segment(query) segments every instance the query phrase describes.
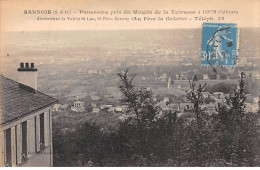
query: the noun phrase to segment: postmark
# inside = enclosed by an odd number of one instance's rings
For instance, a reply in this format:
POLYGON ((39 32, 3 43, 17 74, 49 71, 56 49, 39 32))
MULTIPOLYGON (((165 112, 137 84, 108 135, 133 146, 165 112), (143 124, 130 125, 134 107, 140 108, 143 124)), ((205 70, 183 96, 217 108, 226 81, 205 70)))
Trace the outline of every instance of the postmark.
POLYGON ((204 66, 237 66, 238 60, 238 44, 239 32, 236 24, 216 23, 203 23, 202 34, 202 42, 201 61, 201 65, 204 66))

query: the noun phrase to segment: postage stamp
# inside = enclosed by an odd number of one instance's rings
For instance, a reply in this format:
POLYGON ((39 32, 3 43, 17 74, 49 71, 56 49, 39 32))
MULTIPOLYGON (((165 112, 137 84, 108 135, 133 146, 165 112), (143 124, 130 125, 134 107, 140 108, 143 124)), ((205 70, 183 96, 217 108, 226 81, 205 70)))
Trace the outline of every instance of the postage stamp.
POLYGON ((201 65, 204 66, 236 66, 238 61, 238 41, 239 35, 238 29, 236 24, 212 23, 203 23, 202 34, 202 42, 201 61, 201 65))

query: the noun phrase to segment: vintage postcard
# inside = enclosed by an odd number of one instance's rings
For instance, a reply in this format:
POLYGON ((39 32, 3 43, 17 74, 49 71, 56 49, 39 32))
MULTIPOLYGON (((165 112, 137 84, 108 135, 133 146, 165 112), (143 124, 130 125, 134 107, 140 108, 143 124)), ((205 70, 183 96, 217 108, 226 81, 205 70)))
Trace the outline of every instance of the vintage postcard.
POLYGON ((260 166, 260 71, 260 0, 195 0, 191 1, 171 0, 158 1, 154 0, 68 0, 64 1, 56 0, 0 0, 0 167, 7 167, 256 167, 260 166))

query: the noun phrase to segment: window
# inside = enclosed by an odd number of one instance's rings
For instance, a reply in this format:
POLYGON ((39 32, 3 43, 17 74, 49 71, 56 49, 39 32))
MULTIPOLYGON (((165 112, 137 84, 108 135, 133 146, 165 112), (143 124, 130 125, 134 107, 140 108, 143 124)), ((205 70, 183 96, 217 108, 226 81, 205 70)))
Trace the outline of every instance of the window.
POLYGON ((49 118, 51 114, 50 115, 50 110, 48 113, 47 111, 38 115, 32 119, 27 121, 27 125, 24 124, 24 126, 27 126, 27 150, 25 146, 24 147, 24 151, 28 150, 27 151, 29 154, 29 158, 31 153, 38 153, 43 149, 49 145, 50 137, 49 130, 50 132, 50 120, 49 118))
POLYGON ((44 125, 45 124, 44 121, 44 113, 40 114, 40 147, 43 147, 45 143, 44 140, 44 133, 45 135, 44 130, 45 130, 44 125))
POLYGON ((35 119, 35 143, 36 141, 35 145, 36 149, 35 147, 37 154, 40 150, 40 117, 38 114, 35 119))
POLYGON ((22 123, 22 158, 23 156, 22 160, 23 159, 27 157, 27 121, 26 121, 22 123))
POLYGON ((48 112, 45 112, 41 114, 36 116, 36 122, 35 120, 36 126, 36 152, 38 152, 42 149, 48 146, 49 142, 49 116, 48 112))
POLYGON ((12 159, 11 144, 11 130, 10 128, 6 130, 5 133, 6 140, 5 149, 5 164, 9 166, 11 166, 12 159))
POLYGON ((52 127, 51 129, 52 125, 51 127, 52 124, 51 119, 52 119, 51 115, 51 111, 49 109, 48 115, 49 120, 48 118, 48 120, 49 124, 48 122, 49 131, 49 135, 48 133, 49 137, 49 142, 51 145, 52 137, 52 127))

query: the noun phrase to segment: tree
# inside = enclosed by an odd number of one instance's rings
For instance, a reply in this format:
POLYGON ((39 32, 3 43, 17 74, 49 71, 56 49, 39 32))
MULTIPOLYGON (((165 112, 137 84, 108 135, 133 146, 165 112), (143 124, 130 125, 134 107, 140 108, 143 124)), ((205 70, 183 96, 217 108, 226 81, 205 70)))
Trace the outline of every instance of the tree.
POLYGON ((174 123, 176 120, 176 113, 166 113, 164 117, 160 118, 158 117, 160 108, 156 105, 157 103, 153 98, 153 93, 143 87, 138 87, 133 84, 133 82, 135 75, 131 74, 126 70, 118 74, 120 78, 119 88, 123 95, 123 102, 128 104, 128 110, 127 114, 136 115, 132 119, 131 117, 121 124, 118 134, 120 139, 123 143, 124 150, 128 151, 130 158, 135 160, 131 166, 135 165, 140 166, 148 166, 169 158, 171 154, 171 150, 173 143, 173 137, 172 132, 174 128, 174 123))
POLYGON ((123 97, 122 102, 126 103, 128 105, 128 109, 127 114, 131 114, 135 115, 135 119, 139 125, 143 125, 145 124, 146 126, 154 120, 156 115, 159 113, 159 107, 156 106, 156 101, 153 100, 153 95, 152 91, 147 89, 143 87, 136 87, 133 83, 134 77, 135 79, 135 74, 130 74, 128 70, 123 71, 120 73, 118 73, 119 78, 120 76, 120 81, 118 85, 119 88, 123 95, 123 97))
POLYGON ((187 96, 186 96, 188 100, 190 100, 193 104, 194 108, 194 112, 196 116, 197 128, 199 129, 201 127, 201 123, 202 111, 200 107, 201 103, 202 105, 204 100, 202 93, 206 85, 206 83, 203 85, 199 84, 199 85, 196 90, 196 80, 197 82, 195 75, 192 81, 192 83, 189 79, 190 89, 191 90, 187 91, 187 96))
POLYGON ((234 91, 230 93, 230 94, 226 101, 227 105, 221 106, 220 105, 222 112, 219 112, 219 117, 221 122, 233 133, 232 131, 234 131, 235 127, 236 126, 240 124, 240 122, 245 115, 245 102, 246 98, 245 87, 244 73, 242 71, 241 76, 241 77, 239 81, 239 89, 234 89, 234 91))
POLYGON ((203 92, 205 89, 206 83, 202 85, 203 84, 197 84, 196 79, 191 80, 193 81, 189 81, 190 85, 190 90, 187 91, 187 99, 192 103, 194 107, 191 115, 187 114, 182 119, 184 123, 181 127, 181 136, 184 136, 181 140, 182 146, 180 149, 180 155, 181 159, 180 162, 181 164, 186 163, 181 166, 213 166, 220 165, 221 161, 218 158, 217 154, 218 149, 217 140, 214 133, 212 124, 213 118, 212 120, 212 115, 205 111, 205 109, 202 109, 201 106, 204 102, 203 92))
POLYGON ((259 154, 260 150, 259 146, 259 115, 252 113, 245 113, 245 101, 246 99, 244 74, 242 71, 241 76, 239 83, 239 89, 231 93, 227 99, 226 104, 219 105, 219 111, 214 120, 215 126, 215 130, 219 143, 219 156, 228 162, 232 166, 254 166, 259 165, 259 154))

